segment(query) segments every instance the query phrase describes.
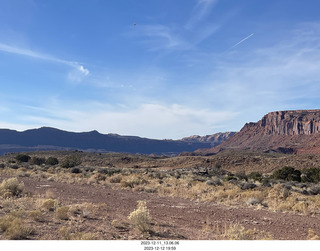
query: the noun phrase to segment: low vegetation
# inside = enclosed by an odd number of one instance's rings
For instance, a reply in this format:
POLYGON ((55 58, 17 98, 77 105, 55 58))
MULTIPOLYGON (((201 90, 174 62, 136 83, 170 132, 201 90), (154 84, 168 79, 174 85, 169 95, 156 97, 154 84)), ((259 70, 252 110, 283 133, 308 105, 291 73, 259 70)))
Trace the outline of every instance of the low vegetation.
POLYGON ((151 218, 148 210, 145 201, 138 201, 138 208, 129 214, 128 218, 133 225, 144 234, 148 233, 150 230, 150 222, 151 218))
MULTIPOLYGON (((212 157, 178 157, 174 158, 116 154, 102 155, 96 154, 87 156, 78 152, 74 153, 67 152, 62 155, 50 156, 51 153, 30 155, 22 154, 7 156, 0 164, 0 175, 14 177, 5 179, 0 184, 0 237, 7 239, 21 239, 36 238, 40 235, 45 239, 83 240, 90 239, 104 239, 107 232, 92 226, 97 219, 102 222, 103 226, 119 233, 111 238, 121 239, 124 232, 129 234, 137 230, 143 238, 152 238, 155 230, 149 210, 145 201, 139 201, 136 209, 129 214, 127 220, 110 219, 102 205, 86 203, 80 204, 69 204, 60 200, 51 190, 44 196, 24 194, 24 184, 18 178, 23 177, 29 177, 38 180, 54 181, 75 184, 85 184, 100 187, 111 186, 115 189, 126 189, 139 192, 153 193, 165 197, 179 197, 201 202, 212 202, 229 206, 249 207, 274 211, 291 212, 308 215, 320 215, 320 168, 310 167, 299 168, 288 165, 279 166, 270 172, 264 172, 260 170, 236 170, 225 168, 224 156, 212 157), (48 223, 56 224, 55 229, 59 236, 52 237, 47 231, 45 236, 37 232, 38 226, 45 228, 48 223), (83 229, 91 229, 88 233, 83 229)), ((274 239, 271 234, 253 229, 246 229, 238 223, 220 228, 213 228, 208 231, 210 238, 217 239, 253 240, 258 239, 274 239)), ((311 229, 307 238, 314 239, 320 237, 311 229)), ((251 157, 254 162, 261 163, 261 158, 251 157)), ((228 159, 237 167, 239 160, 228 159)))

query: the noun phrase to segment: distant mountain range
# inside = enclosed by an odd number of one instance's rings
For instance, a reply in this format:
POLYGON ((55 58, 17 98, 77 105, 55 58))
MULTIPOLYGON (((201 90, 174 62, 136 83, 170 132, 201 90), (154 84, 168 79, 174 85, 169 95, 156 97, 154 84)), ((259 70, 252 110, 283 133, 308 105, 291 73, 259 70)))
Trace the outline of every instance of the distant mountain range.
POLYGON ((204 136, 206 140, 202 137, 198 136, 194 136, 178 140, 159 140, 144 138, 133 136, 123 136, 115 134, 102 134, 96 131, 84 132, 78 133, 65 131, 48 127, 44 127, 37 129, 33 129, 20 132, 8 129, 0 129, 0 154, 15 152, 54 150, 78 150, 96 152, 119 152, 132 153, 166 155, 173 154, 178 154, 185 151, 191 152, 201 148, 209 148, 218 144, 229 137, 230 133, 216 135, 216 137, 213 135, 204 136))

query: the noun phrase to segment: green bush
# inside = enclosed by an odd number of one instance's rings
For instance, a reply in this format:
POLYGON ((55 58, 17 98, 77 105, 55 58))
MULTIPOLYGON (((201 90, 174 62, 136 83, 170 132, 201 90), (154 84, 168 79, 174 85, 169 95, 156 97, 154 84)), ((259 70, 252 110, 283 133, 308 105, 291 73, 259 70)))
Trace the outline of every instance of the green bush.
POLYGON ((257 172, 251 172, 251 173, 247 175, 248 179, 252 179, 257 181, 261 181, 262 179, 263 178, 261 173, 257 172))
POLYGON ((236 173, 235 176, 239 178, 239 180, 246 180, 247 182, 248 178, 244 171, 240 171, 236 173))
POLYGON ((307 169, 303 169, 302 172, 303 175, 301 175, 302 182, 311 182, 316 183, 320 182, 320 168, 309 168, 307 169))
POLYGON ((112 175, 117 174, 121 172, 121 169, 111 168, 100 168, 96 171, 98 171, 98 173, 104 174, 110 176, 114 176, 112 175))
POLYGON ((23 154, 19 154, 14 158, 19 162, 28 162, 31 158, 29 155, 23 154))
POLYGON ((45 163, 47 161, 45 160, 47 159, 38 157, 34 157, 31 159, 31 163, 35 165, 41 165, 45 163))
POLYGON ((226 176, 222 179, 225 181, 237 180, 237 178, 233 175, 229 175, 227 176, 226 176))
POLYGON ((291 167, 286 166, 281 169, 277 170, 273 173, 273 178, 276 179, 280 179, 288 181, 296 181, 301 182, 301 173, 300 171, 295 169, 291 167))
POLYGON ((81 169, 77 167, 73 167, 71 170, 71 174, 72 173, 78 174, 81 173, 81 169))
POLYGON ((80 165, 82 163, 81 158, 80 156, 73 155, 71 156, 67 156, 63 161, 61 165, 61 167, 66 168, 70 168, 80 165))
POLYGON ((53 157, 49 157, 46 161, 45 163, 48 165, 55 165, 59 164, 59 162, 57 158, 53 157))

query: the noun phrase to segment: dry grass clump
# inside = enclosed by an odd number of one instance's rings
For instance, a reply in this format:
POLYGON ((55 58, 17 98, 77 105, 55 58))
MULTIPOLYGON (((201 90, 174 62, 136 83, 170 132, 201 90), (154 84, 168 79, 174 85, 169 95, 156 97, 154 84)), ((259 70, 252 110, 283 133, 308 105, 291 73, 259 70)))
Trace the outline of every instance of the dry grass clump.
POLYGON ((114 219, 113 221, 112 219, 111 226, 117 229, 125 231, 125 230, 129 230, 130 226, 130 224, 126 222, 120 220, 114 219))
POLYGON ((54 199, 48 199, 44 200, 41 206, 41 208, 43 208, 49 211, 54 211, 58 206, 58 202, 59 204, 58 200, 54 199))
POLYGON ((148 233, 150 229, 150 222, 151 218, 148 210, 145 201, 138 201, 138 208, 129 214, 128 218, 132 224, 136 227, 143 233, 148 233))
POLYGON ((62 227, 58 230, 60 238, 63 240, 96 240, 100 239, 98 234, 94 233, 92 233, 76 232, 72 233, 72 231, 71 227, 62 227))
POLYGON ((16 240, 27 239, 30 235, 34 233, 34 229, 27 227, 25 222, 19 217, 17 217, 11 214, 8 214, 0 218, 0 228, 6 238, 10 240, 16 240))
POLYGON ((267 203, 269 209, 277 211, 288 212, 294 212, 307 215, 308 214, 320 214, 320 195, 315 195, 311 196, 302 194, 296 191, 291 191, 287 188, 281 184, 277 184, 270 188, 265 190, 267 194, 265 200, 267 203))
POLYGON ((68 220, 69 218, 68 214, 69 210, 69 207, 67 206, 62 206, 56 209, 56 217, 61 220, 68 220))
POLYGON ((272 240, 273 238, 271 234, 267 232, 263 231, 260 231, 255 228, 253 229, 247 229, 247 230, 242 226, 238 224, 231 224, 233 225, 229 225, 229 227, 225 227, 225 229, 221 236, 223 239, 234 240, 272 240))
POLYGON ((43 213, 39 210, 33 210, 29 212, 29 216, 35 221, 39 222, 43 222, 44 221, 44 217, 43 213))
POLYGON ((122 174, 116 174, 112 176, 108 179, 110 183, 120 183, 122 179, 123 175, 122 177, 122 174))
POLYGON ((69 208, 69 213, 74 216, 80 216, 84 218, 93 218, 98 209, 103 209, 103 208, 105 205, 100 204, 96 205, 92 203, 89 203, 85 202, 87 203, 69 205, 71 206, 69 208))
POLYGON ((309 229, 308 232, 308 234, 307 239, 310 240, 320 240, 319 236, 317 235, 313 229, 309 229))
POLYGON ((145 179, 137 175, 129 175, 122 178, 120 184, 123 188, 124 187, 134 188, 135 186, 148 184, 148 181, 145 179))
POLYGON ((22 181, 20 184, 17 178, 10 178, 2 181, 2 182, 0 185, 0 196, 2 196, 6 198, 16 196, 20 196, 22 193, 24 188, 24 184, 22 181))

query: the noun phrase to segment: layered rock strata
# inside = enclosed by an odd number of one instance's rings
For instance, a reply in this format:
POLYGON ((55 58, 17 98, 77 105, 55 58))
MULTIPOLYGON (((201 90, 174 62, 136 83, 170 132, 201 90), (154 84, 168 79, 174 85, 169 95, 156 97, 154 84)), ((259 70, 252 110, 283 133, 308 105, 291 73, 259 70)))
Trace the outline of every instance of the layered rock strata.
POLYGON ((218 146, 216 147, 200 151, 207 153, 216 153, 226 149, 260 151, 278 151, 286 153, 320 153, 320 110, 296 110, 294 111, 278 111, 269 113, 256 123, 248 123, 237 133, 218 146))

